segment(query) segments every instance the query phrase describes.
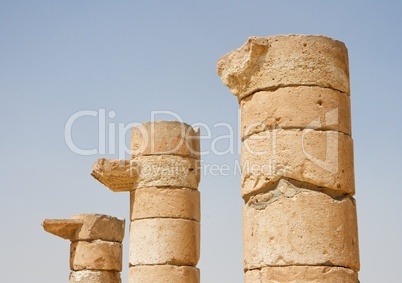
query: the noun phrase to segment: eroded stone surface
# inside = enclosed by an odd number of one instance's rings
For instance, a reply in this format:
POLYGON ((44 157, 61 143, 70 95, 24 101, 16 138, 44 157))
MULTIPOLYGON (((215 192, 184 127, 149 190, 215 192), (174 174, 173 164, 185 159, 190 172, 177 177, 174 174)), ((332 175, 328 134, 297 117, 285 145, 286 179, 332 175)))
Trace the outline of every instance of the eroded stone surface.
POLYGON ((42 224, 44 230, 50 233, 65 239, 70 239, 68 240, 75 239, 76 237, 77 231, 79 231, 83 225, 83 221, 79 220, 65 219, 45 219, 42 224))
POLYGON ((197 190, 182 188, 163 188, 152 187, 148 188, 141 188, 130 192, 131 220, 149 218, 180 218, 200 221, 200 194, 197 190))
POLYGON ((70 269, 75 271, 87 269, 88 270, 99 270, 122 271, 122 243, 111 242, 96 240, 97 241, 88 242, 84 241, 72 242, 70 246, 70 269))
POLYGON ((87 270, 84 270, 80 271, 74 271, 70 273, 69 283, 121 283, 120 273, 119 272, 109 271, 97 271, 87 270))
POLYGON ((72 219, 45 219, 42 225, 46 231, 55 235, 72 241, 85 240, 87 241, 101 239, 99 240, 122 242, 124 235, 124 220, 111 216, 100 214, 79 214, 77 215, 73 215, 72 219))
POLYGON ((180 265, 195 266, 198 262, 200 254, 200 223, 191 220, 164 218, 155 218, 151 219, 145 219, 132 221, 130 229, 130 252, 129 259, 130 265, 145 265, 165 264, 180 265))
POLYGON ((253 270, 245 272, 245 283, 358 283, 358 277, 356 272, 352 270, 340 267, 316 266, 289 266, 285 267, 266 267, 259 270, 253 270))
POLYGON ((131 191, 133 188, 136 177, 136 170, 131 170, 130 165, 130 161, 126 160, 108 159, 100 158, 93 165, 91 175, 101 183, 107 187, 114 192, 131 191))
POLYGON ((324 36, 306 35, 279 35, 267 37, 250 37, 246 43, 241 47, 223 56, 218 62, 217 71, 222 81, 239 100, 257 91, 285 86, 311 85, 335 89, 350 94, 347 48, 342 42, 324 36))
POLYGON ((131 160, 131 165, 133 170, 137 171, 138 177, 135 184, 135 188, 148 187, 184 187, 193 189, 197 189, 200 179, 200 174, 199 161, 195 159, 172 155, 152 155, 148 156, 137 156, 131 160))
POLYGON ((246 197, 260 191, 264 191, 271 186, 281 177, 291 178, 302 182, 306 182, 319 187, 323 187, 339 193, 353 195, 355 191, 354 182, 353 151, 353 142, 350 136, 341 133, 330 131, 300 130, 280 130, 268 131, 253 135, 244 141, 242 145, 241 161, 242 171, 242 196, 246 197))
POLYGON ((287 189, 282 189, 282 197, 273 198, 271 193, 254 196, 244 207, 243 213, 244 265, 247 270, 260 268, 268 266, 310 265, 341 266, 358 271, 359 267, 358 243, 356 209, 353 199, 347 198, 334 199, 323 193, 311 191, 299 190, 293 186, 287 189))
POLYGON ((199 136, 199 131, 184 123, 173 121, 158 121, 154 122, 150 122, 137 125, 132 129, 131 150, 131 156, 146 155, 178 155, 188 157, 199 158, 200 147, 199 136))
POLYGON ((150 266, 140 266, 130 267, 129 274, 129 283, 189 283, 200 283, 200 273, 198 268, 187 266, 160 265, 152 265, 150 266))
POLYGON ((244 140, 247 136, 267 130, 294 128, 302 129, 309 128, 319 130, 328 130, 339 131, 349 135, 351 134, 350 97, 343 93, 338 91, 326 88, 305 86, 299 87, 289 87, 281 88, 271 91, 264 91, 258 92, 244 99, 240 102, 241 114, 241 136, 244 140))
POLYGON ((124 235, 125 220, 106 215, 100 214, 78 214, 71 217, 75 220, 82 221, 83 225, 77 232, 77 233, 73 239, 72 237, 72 241, 81 240, 91 241, 92 240, 100 240, 118 242, 122 242, 124 235))

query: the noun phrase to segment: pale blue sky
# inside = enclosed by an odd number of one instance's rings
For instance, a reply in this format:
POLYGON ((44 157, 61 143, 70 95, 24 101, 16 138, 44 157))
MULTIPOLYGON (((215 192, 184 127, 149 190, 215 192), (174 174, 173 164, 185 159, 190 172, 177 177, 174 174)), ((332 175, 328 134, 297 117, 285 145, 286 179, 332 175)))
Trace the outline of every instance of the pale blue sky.
MULTIPOLYGON (((264 36, 289 33, 322 34, 344 41, 349 50, 352 98, 353 137, 355 142, 355 163, 361 258, 360 280, 365 283, 401 282, 402 240, 402 190, 399 178, 402 174, 402 100, 400 83, 402 76, 402 1, 122 1, 10 1, 0 0, 0 61, 1 181, 0 212, 2 216, 0 264, 3 282, 12 283, 68 282, 69 243, 44 232, 40 224, 44 218, 67 218, 76 213, 95 212, 128 218, 129 198, 127 193, 112 193, 89 176, 93 162, 99 157, 116 157, 116 154, 81 156, 70 151, 64 140, 64 127, 70 116, 78 111, 103 109, 116 112, 116 117, 107 119, 108 125, 112 124, 149 121, 154 110, 169 110, 178 114, 188 123, 204 123, 212 128, 212 138, 229 132, 225 127, 216 127, 217 123, 228 123, 237 131, 237 100, 221 82, 215 70, 217 58, 240 46, 252 35, 264 36)), ((242 283, 241 208, 240 175, 218 176, 207 174, 199 186, 202 196, 202 246, 200 267, 203 283, 242 283)), ((97 117, 84 117, 73 126, 73 142, 84 148, 94 148, 98 143, 97 117)), ((239 157, 236 153, 222 155, 210 154, 203 157, 206 164, 228 164, 232 166, 239 157)), ((125 238, 123 282, 127 282, 128 231, 125 238)), ((211 142, 204 139, 202 149, 210 148, 211 142)), ((226 143, 214 144, 223 151, 226 143)))

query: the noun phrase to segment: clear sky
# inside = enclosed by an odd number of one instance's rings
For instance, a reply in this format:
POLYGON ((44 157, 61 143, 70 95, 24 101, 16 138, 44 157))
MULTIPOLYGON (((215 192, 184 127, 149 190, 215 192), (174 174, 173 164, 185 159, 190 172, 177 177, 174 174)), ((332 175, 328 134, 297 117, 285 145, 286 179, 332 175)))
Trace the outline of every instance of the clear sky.
MULTIPOLYGON (((129 137, 121 127, 133 122, 150 121, 152 112, 157 119, 174 119, 172 115, 157 113, 152 111, 173 111, 189 124, 202 123, 206 125, 201 131, 206 137, 202 142, 203 150, 212 149, 203 158, 205 164, 227 164, 233 168, 239 158, 238 151, 226 152, 229 140, 213 140, 219 136, 231 134, 228 124, 233 131, 235 149, 238 144, 238 104, 236 99, 221 82, 216 72, 216 62, 219 57, 240 46, 252 35, 263 36, 294 33, 327 35, 345 42, 349 50, 351 80, 353 129, 361 263, 360 280, 365 283, 401 282, 402 240, 402 186, 400 180, 402 173, 402 100, 400 83, 402 79, 402 1, 396 1, 190 1, 75 1, 10 1, 0 0, 0 117, 1 128, 0 155, 2 160, 0 173, 1 185, 0 210, 2 218, 0 238, 1 245, 0 260, 2 282, 13 283, 67 282, 69 271, 69 243, 45 232, 40 225, 43 218, 69 218, 72 214, 88 212, 104 213, 128 219, 129 199, 128 193, 113 193, 89 176, 94 161, 100 157, 119 157, 120 147, 129 137), (74 144, 83 149, 97 149, 99 153, 85 156, 73 152, 65 142, 65 126, 71 115, 80 111, 98 115, 81 117, 72 125, 71 136, 74 144), (99 143, 98 122, 103 110, 105 114, 106 136, 105 151, 99 143), (211 128, 211 137, 207 136, 206 127, 211 128), (116 126, 116 135, 110 130, 116 126)), ((203 283, 243 283, 242 261, 240 175, 233 170, 226 176, 206 172, 199 187, 202 195, 202 239, 200 267, 203 283)), ((128 250, 128 231, 125 233, 123 282, 127 282, 128 250)))

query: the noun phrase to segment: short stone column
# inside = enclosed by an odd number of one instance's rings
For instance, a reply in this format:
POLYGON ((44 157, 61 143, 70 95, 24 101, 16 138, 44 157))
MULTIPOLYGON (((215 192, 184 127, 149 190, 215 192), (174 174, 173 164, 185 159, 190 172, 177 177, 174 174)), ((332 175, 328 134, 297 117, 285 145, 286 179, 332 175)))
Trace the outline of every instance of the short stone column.
POLYGON ((190 126, 181 122, 158 121, 141 124, 133 128, 132 132, 131 153, 131 161, 110 160, 100 159, 94 165, 92 175, 102 183, 114 191, 130 191, 130 223, 129 283, 198 283, 200 279, 199 271, 196 267, 200 254, 200 197, 198 186, 200 180, 199 151, 199 133, 190 126))
POLYGON ((190 126, 177 122, 152 122, 139 125, 133 128, 132 143, 131 147, 132 151, 131 167, 136 169, 138 173, 135 190, 131 191, 131 200, 130 251, 129 260, 130 264, 129 283, 150 282, 192 283, 199 282, 199 270, 195 267, 198 262, 200 254, 200 196, 198 186, 200 178, 199 165, 199 140, 198 133, 190 126))
POLYGON ((124 235, 124 220, 105 215, 97 214, 80 214, 72 216, 72 219, 48 219, 44 220, 42 225, 46 231, 55 235, 71 241, 70 250, 70 268, 71 270, 69 282, 72 283, 121 283, 120 273, 122 269, 122 242, 124 235))
POLYGON ((268 37, 252 37, 241 47, 227 54, 219 60, 217 69, 222 81, 239 100, 241 112, 241 136, 242 196, 245 201, 243 212, 243 239, 245 282, 331 282, 358 283, 359 258, 356 211, 354 196, 353 142, 351 135, 349 71, 347 50, 344 43, 322 36, 289 35, 268 37))

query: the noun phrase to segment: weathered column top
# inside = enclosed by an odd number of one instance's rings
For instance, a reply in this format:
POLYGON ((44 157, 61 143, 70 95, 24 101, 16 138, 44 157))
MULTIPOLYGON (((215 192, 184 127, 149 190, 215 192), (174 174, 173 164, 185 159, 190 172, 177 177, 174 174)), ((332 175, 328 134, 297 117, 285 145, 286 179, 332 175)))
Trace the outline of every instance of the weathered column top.
POLYGON ((114 192, 120 192, 129 191, 133 190, 134 185, 137 178, 137 171, 132 168, 129 161, 127 160, 110 159, 100 158, 93 165, 91 174, 94 178, 114 192))
MULTIPOLYGON (((153 122, 149 122, 137 125, 132 129, 131 152, 132 163, 128 160, 107 159, 101 158, 94 163, 91 174, 92 176, 111 190, 117 192, 131 191, 135 189, 140 174, 138 165, 143 166, 157 167, 158 163, 162 163, 160 169, 164 168, 165 172, 170 167, 166 160, 171 155, 170 159, 178 158, 182 157, 193 162, 198 162, 200 155, 200 147, 199 130, 185 123, 173 121, 157 121, 153 122), (146 163, 147 158, 153 161, 148 160, 149 164, 137 164, 140 163, 146 163)), ((177 168, 178 164, 173 162, 177 168)), ((187 173, 183 171, 181 174, 187 173)))
POLYGON ((72 219, 45 219, 42 224, 44 230, 52 234, 71 241, 73 242, 78 241, 86 241, 99 240, 115 242, 122 242, 124 235, 124 231, 125 223, 124 219, 120 219, 115 217, 101 214, 80 214, 72 216, 72 219))
POLYGON ((289 86, 318 86, 338 90, 345 93, 350 94, 347 48, 344 43, 324 36, 314 35, 278 35, 266 37, 250 37, 243 46, 225 55, 218 60, 217 71, 224 85, 228 86, 231 92, 238 97, 239 101, 245 97, 261 90, 269 90, 289 86))
POLYGON ((142 155, 177 155, 185 157, 190 157, 199 159, 200 150, 199 129, 191 126, 185 123, 174 121, 156 121, 152 122, 149 122, 138 125, 132 128, 131 151, 131 157, 142 155))

